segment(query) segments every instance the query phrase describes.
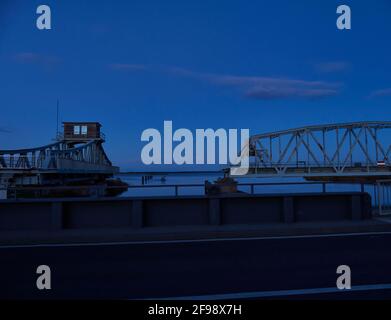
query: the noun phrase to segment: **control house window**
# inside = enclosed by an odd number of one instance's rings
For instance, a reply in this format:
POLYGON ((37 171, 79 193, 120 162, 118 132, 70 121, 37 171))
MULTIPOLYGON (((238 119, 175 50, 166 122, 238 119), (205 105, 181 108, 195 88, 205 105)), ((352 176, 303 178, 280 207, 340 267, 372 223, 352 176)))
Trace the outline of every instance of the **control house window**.
POLYGON ((74 133, 73 131, 74 135, 80 135, 80 126, 74 126, 74 133))
POLYGON ((82 126, 81 127, 81 134, 83 135, 87 135, 87 127, 88 126, 84 125, 82 126))

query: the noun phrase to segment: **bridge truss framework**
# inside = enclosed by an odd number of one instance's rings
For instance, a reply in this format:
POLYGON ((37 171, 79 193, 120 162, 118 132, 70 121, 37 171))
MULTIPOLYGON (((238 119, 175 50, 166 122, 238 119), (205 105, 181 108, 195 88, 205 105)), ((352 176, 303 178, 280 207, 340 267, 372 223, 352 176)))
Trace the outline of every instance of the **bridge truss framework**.
POLYGON ((302 127, 300 128, 252 136, 249 141, 250 168, 247 176, 262 177, 282 176, 287 177, 303 177, 314 180, 343 179, 363 178, 364 180, 391 177, 391 126, 391 122, 372 121, 302 127))
POLYGON ((0 173, 3 172, 21 173, 26 172, 45 172, 68 173, 103 172, 111 173, 115 171, 117 167, 113 167, 102 146, 102 140, 97 139, 88 141, 80 145, 76 146, 68 141, 64 140, 60 141, 44 146, 35 148, 14 150, 0 150, 0 173))

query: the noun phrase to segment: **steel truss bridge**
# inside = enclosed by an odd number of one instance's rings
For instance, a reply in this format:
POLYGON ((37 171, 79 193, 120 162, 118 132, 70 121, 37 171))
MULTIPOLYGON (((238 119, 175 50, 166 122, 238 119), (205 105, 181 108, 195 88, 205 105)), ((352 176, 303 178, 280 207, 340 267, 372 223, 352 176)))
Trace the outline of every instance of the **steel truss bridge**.
POLYGON ((255 135, 251 137, 248 144, 250 168, 246 176, 259 177, 304 177, 309 180, 354 181, 368 182, 391 177, 391 122, 371 121, 373 122, 360 122, 311 126, 277 132, 255 135))
POLYGON ((86 141, 81 144, 76 146, 74 142, 63 140, 55 143, 40 147, 27 149, 15 150, 0 150, 0 174, 11 173, 9 174, 46 173, 96 173, 111 174, 117 172, 118 168, 113 166, 106 154, 102 146, 103 140, 99 139, 86 141))

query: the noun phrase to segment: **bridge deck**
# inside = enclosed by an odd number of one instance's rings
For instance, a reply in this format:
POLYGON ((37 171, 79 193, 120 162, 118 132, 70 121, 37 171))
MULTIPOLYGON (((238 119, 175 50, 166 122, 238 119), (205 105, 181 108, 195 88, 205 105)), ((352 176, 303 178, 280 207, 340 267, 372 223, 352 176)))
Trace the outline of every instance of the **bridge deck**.
POLYGON ((263 177, 288 176, 311 177, 339 177, 343 176, 350 177, 359 177, 363 176, 368 177, 374 176, 385 177, 391 177, 391 167, 383 167, 369 166, 367 167, 347 167, 342 171, 336 171, 334 167, 287 167, 282 170, 278 170, 274 167, 250 167, 248 172, 246 176, 257 177, 263 177))

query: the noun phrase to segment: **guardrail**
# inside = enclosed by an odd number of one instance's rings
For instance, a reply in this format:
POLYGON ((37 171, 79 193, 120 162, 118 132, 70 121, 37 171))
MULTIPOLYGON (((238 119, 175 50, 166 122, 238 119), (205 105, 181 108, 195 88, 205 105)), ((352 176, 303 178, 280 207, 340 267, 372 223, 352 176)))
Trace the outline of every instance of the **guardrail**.
MULTIPOLYGON (((315 182, 271 182, 269 183, 238 183, 237 186, 240 187, 249 187, 249 194, 256 194, 255 188, 257 187, 280 186, 321 186, 321 192, 327 192, 327 185, 335 185, 337 184, 342 185, 346 183, 315 182)), ((129 185, 128 187, 129 189, 152 188, 173 188, 175 196, 179 196, 179 190, 192 187, 205 187, 205 184, 155 184, 157 185, 151 184, 147 184, 145 185, 129 185)), ((362 193, 364 190, 364 183, 360 186, 362 193)))
MULTIPOLYGON (((328 193, 328 186, 343 186, 341 185, 359 187, 361 190, 343 190, 343 192, 350 191, 357 191, 370 193, 374 202, 373 205, 378 207, 379 203, 379 196, 377 190, 378 185, 370 184, 355 184, 336 182, 266 182, 256 183, 252 182, 240 183, 237 184, 239 191, 253 195, 263 193, 257 191, 257 188, 262 187, 285 187, 310 186, 319 187, 315 190, 311 190, 311 192, 317 192, 328 193), (373 189, 368 191, 368 187, 373 189), (248 188, 245 190, 242 188, 248 188)), ((37 194, 41 193, 41 197, 44 198, 45 192, 54 191, 90 191, 89 195, 93 197, 101 197, 103 190, 119 190, 124 189, 123 186, 90 185, 92 186, 52 186, 16 187, 9 187, 8 189, 13 194, 12 199, 18 199, 18 192, 29 191, 37 191, 37 194)), ((173 193, 168 195, 180 196, 183 190, 191 188, 205 188, 205 184, 196 183, 192 184, 159 184, 129 185, 125 188, 129 189, 141 189, 145 190, 158 189, 172 189, 173 193)), ((290 191, 283 190, 285 191, 279 193, 298 193, 298 191, 293 189, 290 191)), ((132 197, 132 195, 127 194, 126 196, 132 197)), ((168 194, 160 194, 164 196, 168 194)), ((390 194, 390 201, 391 199, 391 192, 390 194)))

